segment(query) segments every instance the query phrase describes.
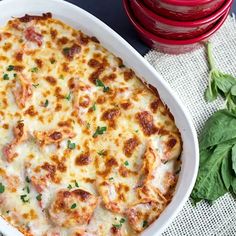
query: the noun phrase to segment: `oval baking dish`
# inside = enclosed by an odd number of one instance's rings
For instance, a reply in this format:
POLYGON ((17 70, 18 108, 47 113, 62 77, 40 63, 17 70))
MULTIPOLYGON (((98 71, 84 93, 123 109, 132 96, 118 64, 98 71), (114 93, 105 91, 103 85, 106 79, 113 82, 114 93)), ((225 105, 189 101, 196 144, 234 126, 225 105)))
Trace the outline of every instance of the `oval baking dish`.
MULTIPOLYGON (((175 122, 181 134, 183 143, 182 162, 182 169, 180 173, 179 179, 174 196, 171 202, 156 221, 152 224, 143 232, 142 236, 149 236, 158 235, 162 232, 181 209, 187 200, 192 190, 196 179, 199 161, 199 156, 197 136, 190 115, 175 93, 164 80, 160 74, 137 52, 123 39, 106 25, 95 17, 83 10, 69 3, 59 0, 40 0, 36 1, 28 0, 5 0, 0 3, 1 16, 0 25, 1 27, 13 16, 19 17, 28 14, 41 14, 47 12, 51 12, 55 18, 57 18, 77 29, 81 30, 88 35, 94 36, 100 41, 102 45, 117 56, 123 59, 125 65, 133 69, 141 79, 146 81, 146 83, 150 84, 157 89, 162 100, 168 107, 175 118, 175 122)), ((7 223, 0 216, 0 231, 6 235, 23 235, 7 223)))

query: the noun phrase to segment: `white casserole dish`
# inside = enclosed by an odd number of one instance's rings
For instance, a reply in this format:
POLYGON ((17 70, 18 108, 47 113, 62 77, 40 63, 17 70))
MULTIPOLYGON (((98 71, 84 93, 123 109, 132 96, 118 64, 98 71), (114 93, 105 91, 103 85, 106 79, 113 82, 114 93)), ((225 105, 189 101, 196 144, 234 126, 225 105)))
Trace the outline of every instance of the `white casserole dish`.
MULTIPOLYGON (((126 65, 134 70, 140 78, 145 79, 150 84, 156 87, 164 103, 166 103, 175 118, 176 124, 181 133, 183 141, 182 168, 174 197, 172 201, 157 220, 143 232, 142 236, 147 236, 160 235, 181 209, 187 200, 193 188, 197 174, 199 161, 199 154, 197 136, 188 112, 184 107, 175 93, 170 88, 159 73, 136 51, 122 38, 110 28, 95 17, 80 8, 62 0, 5 0, 0 2, 0 10, 1 14, 0 21, 0 26, 5 25, 8 20, 13 16, 22 16, 25 14, 41 14, 47 12, 51 12, 55 18, 57 18, 89 35, 97 37, 103 46, 112 52, 117 56, 121 57, 126 65)), ((0 217, 0 231, 6 235, 13 236, 23 235, 10 225, 0 217)))

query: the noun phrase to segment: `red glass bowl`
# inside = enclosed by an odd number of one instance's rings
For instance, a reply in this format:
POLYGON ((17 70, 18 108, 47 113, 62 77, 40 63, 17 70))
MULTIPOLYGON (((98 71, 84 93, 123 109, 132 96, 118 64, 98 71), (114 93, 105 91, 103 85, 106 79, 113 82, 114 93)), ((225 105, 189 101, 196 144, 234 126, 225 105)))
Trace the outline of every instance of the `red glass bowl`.
POLYGON ((196 20, 202 18, 211 14, 221 7, 225 1, 226 0, 144 0, 145 4, 151 9, 160 15, 165 16, 172 19, 180 21, 189 21, 196 20))
POLYGON ((139 0, 130 0, 130 5, 132 9, 133 13, 136 18, 144 28, 158 36, 163 37, 169 39, 190 39, 198 36, 210 30, 214 24, 218 21, 232 3, 232 0, 226 0, 225 4, 217 11, 213 14, 205 18, 199 20, 183 22, 171 20, 158 15, 150 10, 139 0))
POLYGON ((164 53, 175 54, 179 54, 189 52, 198 48, 202 45, 202 42, 207 41, 209 38, 211 36, 220 28, 226 19, 230 11, 230 5, 224 15, 218 20, 212 29, 198 37, 192 39, 182 40, 172 40, 159 37, 149 32, 142 27, 135 18, 132 12, 129 4, 129 0, 123 0, 123 4, 126 12, 131 22, 134 26, 140 37, 147 45, 159 51, 164 53))

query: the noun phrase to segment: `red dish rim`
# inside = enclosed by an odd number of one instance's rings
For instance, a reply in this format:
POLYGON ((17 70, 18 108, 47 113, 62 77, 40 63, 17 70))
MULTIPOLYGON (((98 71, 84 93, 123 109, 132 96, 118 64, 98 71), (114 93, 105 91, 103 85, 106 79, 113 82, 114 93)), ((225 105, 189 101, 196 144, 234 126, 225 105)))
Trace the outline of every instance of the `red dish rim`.
POLYGON ((147 8, 141 1, 134 0, 130 0, 136 2, 135 4, 137 5, 145 11, 148 16, 156 21, 160 22, 164 24, 185 28, 186 27, 197 27, 215 20, 219 17, 222 16, 227 9, 232 3, 233 0, 226 0, 226 1, 222 7, 214 13, 207 17, 199 20, 191 21, 176 21, 168 19, 158 15, 152 11, 147 8))
POLYGON ((132 16, 130 11, 129 0, 123 0, 123 4, 126 12, 130 20, 135 27, 136 28, 143 34, 144 34, 146 38, 156 41, 160 43, 171 45, 182 45, 193 44, 202 41, 207 38, 209 37, 219 29, 222 25, 227 17, 230 10, 230 5, 224 15, 223 17, 222 15, 222 19, 220 19, 216 26, 207 32, 202 35, 192 39, 182 40, 173 40, 161 38, 147 31, 135 21, 134 16, 132 16))
POLYGON ((213 0, 191 0, 193 1, 187 0, 162 0, 162 2, 166 2, 165 3, 177 6, 196 6, 200 4, 206 4, 211 2, 213 0))

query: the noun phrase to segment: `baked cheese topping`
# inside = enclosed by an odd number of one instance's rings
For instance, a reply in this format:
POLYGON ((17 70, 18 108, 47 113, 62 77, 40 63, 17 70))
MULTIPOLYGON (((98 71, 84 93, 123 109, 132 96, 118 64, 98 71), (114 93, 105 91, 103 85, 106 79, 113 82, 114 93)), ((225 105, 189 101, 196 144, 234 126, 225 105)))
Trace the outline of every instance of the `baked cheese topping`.
POLYGON ((40 16, 25 15, 21 18, 13 18, 0 31, 0 200, 0 208, 1 216, 25 235, 47 236, 138 235, 156 220, 172 199, 178 178, 181 162, 179 157, 182 149, 181 137, 173 118, 167 107, 163 104, 156 90, 144 84, 131 69, 127 68, 120 59, 101 46, 96 37, 90 37, 58 20, 53 18, 49 12, 40 16))

